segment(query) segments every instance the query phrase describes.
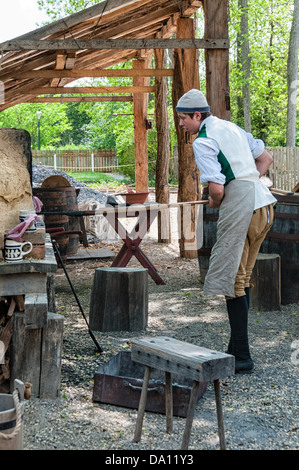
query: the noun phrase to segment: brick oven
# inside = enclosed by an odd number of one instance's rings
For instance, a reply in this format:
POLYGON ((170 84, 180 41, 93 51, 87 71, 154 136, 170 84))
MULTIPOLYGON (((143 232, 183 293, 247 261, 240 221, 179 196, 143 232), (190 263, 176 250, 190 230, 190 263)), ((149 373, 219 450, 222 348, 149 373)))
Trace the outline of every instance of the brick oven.
POLYGON ((31 241, 33 250, 21 260, 13 263, 5 261, 4 252, 4 243, 10 231, 20 223, 19 216, 21 210, 34 210, 32 187, 32 159, 29 134, 21 129, 1 128, 0 133, 0 295, 0 393, 12 392, 15 379, 31 383, 32 395, 36 397, 58 397, 60 390, 61 355, 63 333, 63 317, 55 313, 55 293, 53 276, 57 269, 57 265, 50 237, 46 232, 43 219, 36 220, 36 231, 25 231, 21 236, 22 241, 31 241))

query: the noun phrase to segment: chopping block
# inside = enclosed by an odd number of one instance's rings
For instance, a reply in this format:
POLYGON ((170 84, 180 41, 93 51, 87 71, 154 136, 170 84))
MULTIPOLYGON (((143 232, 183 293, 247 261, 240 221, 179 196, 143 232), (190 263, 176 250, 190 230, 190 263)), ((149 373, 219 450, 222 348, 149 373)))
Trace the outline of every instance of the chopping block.
POLYGON ((168 337, 160 336, 162 337, 150 337, 139 340, 132 341, 131 360, 146 365, 143 384, 139 405, 134 437, 135 442, 140 441, 144 414, 151 368, 155 368, 165 372, 165 396, 166 418, 166 428, 167 432, 172 432, 173 405, 172 394, 172 373, 178 374, 193 380, 193 384, 189 403, 181 449, 184 450, 188 448, 195 409, 197 402, 198 391, 201 382, 213 382, 215 395, 218 426, 218 432, 221 450, 225 450, 225 441, 222 410, 219 379, 228 376, 234 375, 235 371, 235 360, 234 356, 181 341, 168 337))

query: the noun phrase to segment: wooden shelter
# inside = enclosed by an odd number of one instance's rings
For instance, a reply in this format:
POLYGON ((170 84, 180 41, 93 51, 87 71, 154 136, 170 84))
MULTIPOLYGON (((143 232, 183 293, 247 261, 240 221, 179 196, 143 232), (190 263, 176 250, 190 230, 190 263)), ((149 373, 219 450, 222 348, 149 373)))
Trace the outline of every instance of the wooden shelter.
MULTIPOLYGON (((206 94, 213 114, 229 120, 228 47, 228 23, 227 18, 228 0, 108 0, 28 33, 0 44, 0 78, 5 90, 3 102, 0 106, 0 111, 20 103, 83 101, 133 101, 134 111, 136 191, 148 189, 147 143, 147 102, 149 93, 154 93, 156 100, 156 122, 158 133, 158 144, 156 197, 158 202, 167 203, 169 198, 168 183, 169 150, 166 76, 172 76, 173 100, 174 109, 178 98, 190 88, 200 88, 198 66, 199 49, 205 49, 206 67, 206 94), (78 79, 85 77, 105 77, 110 76, 133 76, 133 87, 80 87, 65 86, 78 79), (194 13, 203 6, 205 21, 205 28, 201 39, 195 38, 194 13), (163 57, 165 49, 173 50, 173 69, 165 69, 163 57), (131 60, 133 64, 132 69, 113 70, 108 67, 131 60), (155 86, 149 86, 150 77, 155 77, 155 86), (155 68, 151 67, 153 54, 155 59, 155 68)), ((178 127, 176 122, 178 139, 179 169, 179 201, 197 200, 200 195, 198 172, 193 156, 192 147, 178 127)))

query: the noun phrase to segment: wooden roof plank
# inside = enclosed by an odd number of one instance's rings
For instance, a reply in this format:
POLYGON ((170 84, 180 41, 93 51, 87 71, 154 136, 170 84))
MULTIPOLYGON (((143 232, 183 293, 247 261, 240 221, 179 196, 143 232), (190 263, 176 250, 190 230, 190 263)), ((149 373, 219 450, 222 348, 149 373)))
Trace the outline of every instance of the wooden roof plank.
POLYGON ((66 39, 50 40, 39 40, 35 41, 29 40, 15 41, 10 41, 0 44, 0 50, 4 51, 21 50, 55 50, 59 49, 78 50, 116 49, 202 49, 225 49, 229 47, 229 43, 228 39, 188 39, 184 38, 176 39, 158 39, 154 38, 144 39, 90 39, 89 40, 79 39, 70 40, 66 39))

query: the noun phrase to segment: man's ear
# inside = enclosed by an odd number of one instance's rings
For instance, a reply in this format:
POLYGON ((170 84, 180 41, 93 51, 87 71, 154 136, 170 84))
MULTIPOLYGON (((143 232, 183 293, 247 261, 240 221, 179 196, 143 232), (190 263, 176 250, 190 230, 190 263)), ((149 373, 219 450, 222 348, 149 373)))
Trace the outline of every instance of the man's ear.
POLYGON ((201 121, 201 113, 199 111, 195 111, 194 116, 195 116, 197 120, 201 121))

